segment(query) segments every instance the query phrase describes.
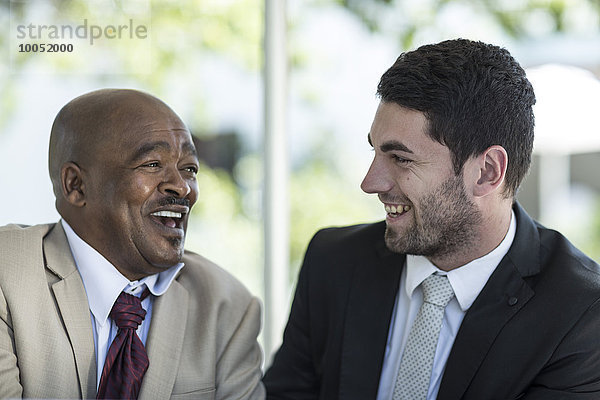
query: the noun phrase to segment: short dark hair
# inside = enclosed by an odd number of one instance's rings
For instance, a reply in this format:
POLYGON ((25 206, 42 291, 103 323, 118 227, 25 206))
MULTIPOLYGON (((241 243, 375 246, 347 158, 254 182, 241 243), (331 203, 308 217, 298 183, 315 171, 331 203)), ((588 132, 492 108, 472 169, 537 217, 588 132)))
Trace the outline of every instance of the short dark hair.
POLYGON ((506 186, 505 195, 513 197, 530 166, 534 134, 534 118, 532 107, 535 103, 534 91, 523 69, 507 50, 490 44, 462 39, 456 39, 420 47, 413 51, 402 53, 393 65, 383 74, 376 92, 383 102, 390 102, 424 113, 429 123, 428 135, 433 139, 447 146, 451 152, 455 174, 459 174, 467 160, 482 153, 492 145, 501 145, 507 152, 509 161, 505 178, 506 186))

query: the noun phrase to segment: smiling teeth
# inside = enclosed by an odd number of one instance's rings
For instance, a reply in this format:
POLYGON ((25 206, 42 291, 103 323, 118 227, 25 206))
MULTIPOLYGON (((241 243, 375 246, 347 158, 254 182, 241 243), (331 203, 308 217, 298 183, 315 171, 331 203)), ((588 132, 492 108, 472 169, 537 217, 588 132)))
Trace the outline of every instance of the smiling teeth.
POLYGON ((397 206, 389 205, 385 205, 385 210, 387 213, 396 214, 396 213, 401 214, 410 210, 412 208, 408 205, 403 206, 401 205, 397 206))
POLYGON ((182 214, 177 212, 167 211, 160 211, 158 212, 153 213, 150 215, 161 217, 181 218, 182 216, 182 214))

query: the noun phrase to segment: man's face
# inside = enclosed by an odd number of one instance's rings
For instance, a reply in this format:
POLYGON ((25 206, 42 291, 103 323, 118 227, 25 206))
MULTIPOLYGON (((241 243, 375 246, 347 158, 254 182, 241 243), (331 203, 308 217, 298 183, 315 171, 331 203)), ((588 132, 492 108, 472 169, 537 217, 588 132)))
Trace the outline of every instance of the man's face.
POLYGON ((423 113, 404 108, 394 103, 381 102, 368 136, 376 154, 370 168, 361 185, 362 189, 368 193, 376 193, 387 211, 386 222, 387 227, 385 237, 388 248, 394 252, 427 256, 431 259, 445 257, 459 252, 463 252, 473 244, 475 233, 473 227, 481 220, 481 214, 466 193, 462 175, 455 175, 453 170, 450 149, 427 136, 428 122, 423 113))
POLYGON ((86 204, 82 216, 92 233, 83 238, 110 261, 120 272, 131 280, 159 272, 180 262, 184 252, 184 241, 190 209, 196 201, 198 193, 196 174, 198 170, 198 161, 190 133, 178 117, 168 111, 150 109, 134 122, 124 126, 115 126, 115 130, 90 154, 89 162, 83 161, 84 186, 86 204))

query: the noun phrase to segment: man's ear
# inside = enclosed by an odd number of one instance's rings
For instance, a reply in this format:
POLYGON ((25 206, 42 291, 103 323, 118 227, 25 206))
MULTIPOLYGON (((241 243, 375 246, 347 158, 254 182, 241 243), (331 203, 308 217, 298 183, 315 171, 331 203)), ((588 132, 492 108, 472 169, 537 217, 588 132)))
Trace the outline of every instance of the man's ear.
POLYGON ((473 193, 475 196, 482 197, 487 195, 497 190, 502 189, 502 185, 505 179, 508 162, 508 156, 506 151, 502 146, 494 145, 485 150, 482 154, 476 157, 475 164, 479 168, 477 180, 473 188, 473 193))
POLYGON ((73 162, 67 162, 62 166, 60 175, 61 181, 61 187, 64 199, 73 206, 77 207, 81 207, 85 206, 85 187, 81 168, 73 162))

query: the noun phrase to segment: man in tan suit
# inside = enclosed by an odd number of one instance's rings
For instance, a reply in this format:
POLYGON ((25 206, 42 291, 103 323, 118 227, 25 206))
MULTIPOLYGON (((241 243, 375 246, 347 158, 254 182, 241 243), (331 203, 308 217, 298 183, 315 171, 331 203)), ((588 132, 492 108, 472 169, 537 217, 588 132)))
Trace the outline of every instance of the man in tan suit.
POLYGON ((13 225, 0 228, 0 398, 96 398, 111 343, 120 330, 111 317, 111 309, 123 292, 138 298, 143 291, 151 293, 140 302, 146 313, 136 333, 145 348, 149 364, 141 382, 139 399, 189 398, 194 399, 259 399, 265 397, 261 380, 261 352, 256 340, 260 327, 260 306, 258 300, 230 275, 201 256, 184 250, 184 241, 189 213, 198 196, 196 177, 198 161, 189 131, 176 114, 158 99, 138 91, 110 89, 92 92, 74 99, 60 111, 53 125, 50 142, 49 167, 61 221, 55 224, 26 227, 13 225))

